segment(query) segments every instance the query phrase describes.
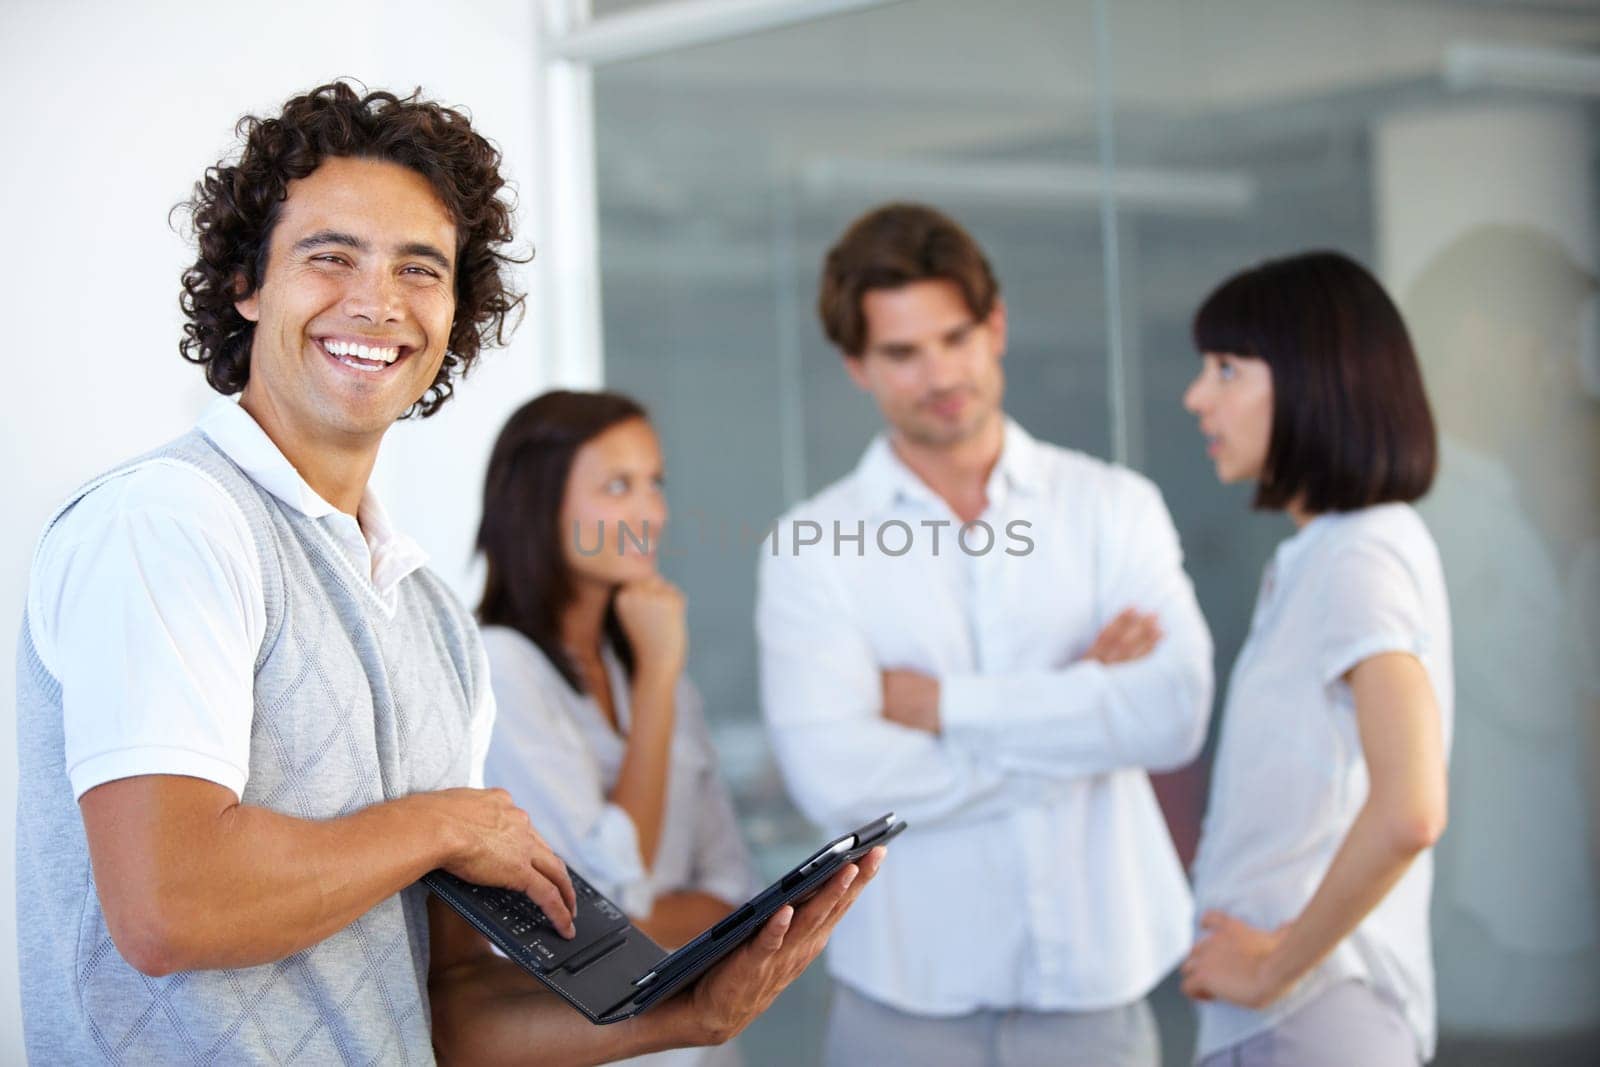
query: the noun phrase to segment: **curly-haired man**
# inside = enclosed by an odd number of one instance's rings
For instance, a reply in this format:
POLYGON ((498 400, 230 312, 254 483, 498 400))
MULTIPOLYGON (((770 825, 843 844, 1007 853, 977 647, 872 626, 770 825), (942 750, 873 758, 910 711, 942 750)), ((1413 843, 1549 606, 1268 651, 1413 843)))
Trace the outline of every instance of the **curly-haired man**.
POLYGON ((385 432, 400 417, 432 414, 521 302, 506 280, 511 225, 496 151, 460 113, 431 102, 332 83, 290 100, 276 117, 243 119, 240 158, 209 169, 189 202, 200 255, 183 277, 184 351, 222 394, 190 433, 87 484, 50 519, 35 558, 19 655, 20 786, 18 897, 30 911, 20 930, 26 1044, 33 1062, 431 1062, 432 1058, 588 1063, 655 1048, 721 1041, 749 1022, 814 955, 866 879, 839 878, 807 905, 783 917, 677 1001, 622 1025, 595 1028, 535 984, 414 883, 436 866, 476 881, 524 890, 569 931, 574 895, 564 867, 502 791, 477 788, 494 708, 474 621, 386 516, 367 483, 385 432))

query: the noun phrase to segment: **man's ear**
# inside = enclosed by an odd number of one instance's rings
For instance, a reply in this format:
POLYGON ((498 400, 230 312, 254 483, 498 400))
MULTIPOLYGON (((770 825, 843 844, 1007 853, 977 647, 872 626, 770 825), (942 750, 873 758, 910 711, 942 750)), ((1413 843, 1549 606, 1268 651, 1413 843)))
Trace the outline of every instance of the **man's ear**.
POLYGON ((862 354, 854 355, 842 354, 841 358, 848 375, 856 387, 865 392, 871 392, 864 365, 866 356, 862 354))
POLYGON ((996 339, 997 357, 1003 357, 1006 351, 1007 333, 1007 315, 1006 308, 1003 298, 996 296, 993 307, 989 315, 985 320, 985 324, 996 339))
MULTIPOLYGON (((244 298, 235 300, 235 308, 243 318, 251 322, 259 322, 260 315, 259 304, 259 287, 244 298)), ((230 287, 234 294, 244 292, 248 287, 248 283, 241 272, 235 272, 230 287)))

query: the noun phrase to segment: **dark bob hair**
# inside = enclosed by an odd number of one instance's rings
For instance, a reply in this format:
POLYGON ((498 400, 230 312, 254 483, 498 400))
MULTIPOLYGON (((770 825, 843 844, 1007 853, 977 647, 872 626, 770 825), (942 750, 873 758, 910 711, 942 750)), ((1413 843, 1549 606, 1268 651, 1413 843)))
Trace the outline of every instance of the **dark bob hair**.
POLYGON ((434 381, 405 415, 430 416, 451 396, 454 378, 471 370, 483 347, 505 343, 508 318, 525 300, 509 283, 508 265, 529 260, 502 250, 513 239, 513 203, 501 197, 500 151, 472 129, 466 114, 422 99, 420 88, 404 99, 380 90, 360 95, 344 82, 332 82, 290 99, 277 117, 244 116, 235 128, 243 143, 237 161, 209 167, 188 200, 174 211, 187 211, 198 246, 198 258, 182 275, 179 304, 187 320, 179 346, 183 358, 204 366, 208 383, 224 396, 240 392, 248 382, 254 325, 237 311, 235 303, 255 293, 264 280, 270 241, 291 181, 309 176, 328 157, 351 157, 387 161, 410 168, 426 178, 457 226, 455 314, 444 360, 434 381))
MULTIPOLYGON (((477 616, 482 624, 507 626, 524 634, 539 648, 576 693, 584 691, 581 680, 560 640, 560 617, 574 593, 563 550, 560 514, 572 465, 579 448, 608 429, 631 419, 649 419, 644 407, 631 398, 614 392, 557 391, 548 392, 523 405, 508 419, 492 450, 484 486, 483 511, 476 542, 487 563, 487 577, 477 616)), ((633 652, 612 606, 605 618, 605 634, 631 677, 633 652)))
POLYGON ((1376 279, 1359 264, 1338 252, 1316 251, 1264 263, 1231 277, 1206 298, 1193 320, 1193 342, 1200 353, 1226 353, 1265 360, 1271 370, 1274 396, 1270 444, 1254 502, 1259 509, 1283 509, 1296 500, 1307 512, 1348 511, 1382 503, 1415 501, 1428 491, 1436 471, 1438 447, 1434 423, 1415 352, 1399 312, 1376 279))
POLYGON ((867 325, 861 305, 864 294, 872 289, 893 289, 923 280, 948 280, 959 288, 970 312, 980 321, 989 317, 998 296, 998 282, 980 246, 958 223, 932 207, 910 203, 891 203, 870 211, 852 223, 824 259, 819 291, 818 312, 827 338, 847 356, 861 356, 866 342, 867 325))

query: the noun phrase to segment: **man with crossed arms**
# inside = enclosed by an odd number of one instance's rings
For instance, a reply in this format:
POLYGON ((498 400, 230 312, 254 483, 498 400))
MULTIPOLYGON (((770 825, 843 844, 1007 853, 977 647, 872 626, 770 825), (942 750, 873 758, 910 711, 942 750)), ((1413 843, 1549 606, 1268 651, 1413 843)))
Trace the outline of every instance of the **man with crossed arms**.
POLYGON ((851 380, 875 399, 887 425, 852 473, 784 516, 761 558, 757 615, 764 712, 778 760, 799 809, 822 827, 843 827, 891 808, 911 823, 879 887, 842 921, 828 959, 837 990, 826 1043, 828 1063, 1156 1065, 1159 1043, 1145 996, 1188 950, 1193 902, 1146 773, 1188 764, 1204 742, 1212 690, 1212 646, 1159 491, 1136 473, 1033 439, 1001 410, 1007 313, 983 250, 956 223, 931 208, 895 203, 857 219, 827 256, 821 277, 820 316, 851 380))

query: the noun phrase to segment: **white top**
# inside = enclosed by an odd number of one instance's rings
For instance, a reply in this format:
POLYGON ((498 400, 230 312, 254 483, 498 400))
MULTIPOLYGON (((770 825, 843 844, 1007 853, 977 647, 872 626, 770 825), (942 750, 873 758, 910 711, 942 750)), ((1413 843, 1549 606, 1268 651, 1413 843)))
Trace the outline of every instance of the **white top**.
MULTIPOLYGON (((1264 575, 1249 634, 1231 675, 1209 803, 1194 871, 1197 908, 1223 910, 1259 928, 1272 929, 1294 919, 1310 900, 1367 796, 1368 782, 1351 691, 1342 676, 1362 660, 1395 650, 1416 655, 1426 670, 1440 710, 1446 753, 1451 739, 1454 703, 1449 615, 1442 569, 1430 534, 1410 506, 1393 504, 1317 517, 1278 547, 1264 575)), ((1224 1049, 1276 1023, 1337 980, 1360 977, 1400 1008, 1415 1034, 1420 1057, 1432 1057, 1435 1033, 1435 1002, 1428 919, 1432 851, 1419 856, 1399 883, 1345 941, 1282 1000, 1261 1012, 1218 1002, 1200 1003, 1197 1059, 1224 1049)))
POLYGON ((684 676, 676 688, 674 732, 661 831, 654 868, 645 870, 632 817, 606 799, 618 781, 631 719, 630 686, 621 665, 607 646, 604 657, 621 734, 614 730, 593 697, 574 691, 534 643, 517 630, 489 625, 481 630, 499 711, 485 765, 485 783, 506 789, 550 845, 596 887, 634 916, 648 915, 658 894, 683 890, 700 890, 737 906, 755 890, 753 873, 703 716, 700 694, 684 676))
POLYGON ((896 458, 884 437, 874 441, 853 473, 785 516, 762 552, 757 613, 764 709, 777 759, 798 807, 828 833, 848 830, 892 809, 909 823, 873 886, 844 917, 828 949, 831 974, 854 989, 904 1011, 951 1016, 982 1008, 1098 1009, 1143 997, 1181 958, 1191 941, 1192 910, 1187 884, 1145 771, 1189 763, 1204 740, 1212 690, 1210 637, 1181 564, 1179 542, 1157 489, 1140 475, 1037 441, 1008 421, 1002 454, 987 484, 990 550, 981 527, 958 541, 959 519, 896 458), (942 736, 905 728, 881 718, 881 670, 908 668, 940 677, 942 736), (1128 606, 1158 613, 1166 636, 1151 656, 1110 668, 1080 659, 1102 627, 1128 606))
MULTIPOLYGON (((241 796, 248 778, 255 663, 265 628, 264 590, 253 539, 245 517, 225 491, 197 468, 164 459, 144 463, 97 485, 40 539, 32 565, 27 606, 30 631, 41 662, 62 685, 66 768, 76 797, 105 782, 136 775, 177 774, 213 781, 241 796)), ((216 398, 197 425, 221 451, 282 503, 314 519, 350 566, 352 580, 364 584, 391 615, 398 608, 397 584, 427 560, 419 545, 395 528, 369 486, 359 507, 359 521, 340 512, 315 493, 247 412, 232 400, 216 398)), ((472 719, 474 785, 479 780, 495 709, 486 685, 472 719)))

